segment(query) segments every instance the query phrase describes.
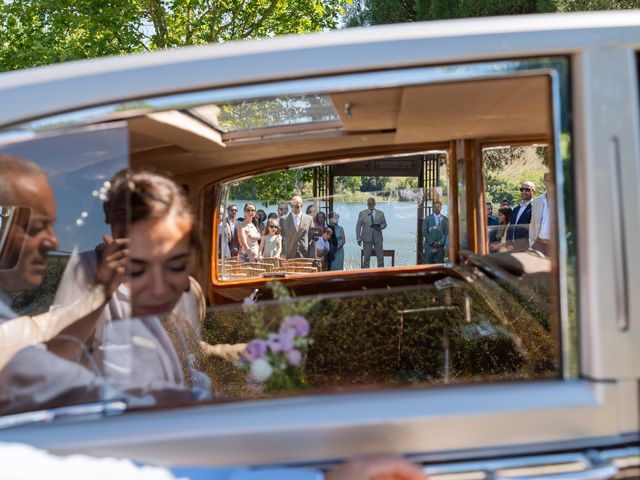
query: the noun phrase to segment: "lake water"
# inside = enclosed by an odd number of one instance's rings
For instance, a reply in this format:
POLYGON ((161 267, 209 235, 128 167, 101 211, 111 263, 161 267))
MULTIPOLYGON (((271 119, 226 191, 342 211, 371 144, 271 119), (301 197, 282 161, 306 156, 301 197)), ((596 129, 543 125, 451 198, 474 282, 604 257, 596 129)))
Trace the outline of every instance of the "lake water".
MULTIPOLYGON (((384 212, 388 227, 383 231, 384 249, 395 249, 395 266, 401 266, 416 265, 417 256, 416 248, 417 230, 417 221, 418 203, 404 201, 377 201, 376 209, 384 212)), ((367 208, 365 203, 349 203, 334 201, 334 209, 340 216, 339 224, 344 228, 346 240, 345 248, 345 270, 360 269, 360 253, 361 249, 356 242, 356 225, 359 212, 367 208)), ((258 209, 262 209, 268 214, 276 211, 277 206, 265 207, 259 202, 252 201, 258 209)), ((243 206, 248 201, 238 200, 234 202, 238 205, 240 216, 243 206)), ((390 258, 385 258, 385 266, 391 266, 390 258)), ((371 262, 372 267, 376 265, 375 257, 371 262)), ((446 214, 446 206, 443 206, 443 214, 446 214)), ((303 210, 307 208, 308 204, 304 203, 303 210)))

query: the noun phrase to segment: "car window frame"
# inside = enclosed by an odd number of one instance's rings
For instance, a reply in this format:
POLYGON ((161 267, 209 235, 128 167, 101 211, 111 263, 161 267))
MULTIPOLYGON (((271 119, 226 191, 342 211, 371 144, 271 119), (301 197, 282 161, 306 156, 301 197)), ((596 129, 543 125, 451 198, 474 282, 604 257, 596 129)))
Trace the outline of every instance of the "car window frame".
MULTIPOLYGON (((570 400, 566 402, 560 407, 539 415, 531 416, 531 422, 543 420, 549 424, 553 424, 555 428, 561 429, 571 425, 576 426, 576 434, 592 438, 615 437, 619 435, 620 430, 615 418, 619 400, 616 386, 611 384, 602 384, 585 380, 570 381, 565 380, 545 385, 545 393, 553 397, 567 393, 567 389, 575 387, 580 389, 580 394, 574 397, 569 396, 570 400), (578 417, 583 420, 582 415, 586 413, 590 419, 594 419, 593 429, 586 425, 578 428, 578 417)), ((428 401, 429 391, 419 393, 420 402, 424 402, 421 408, 414 412, 416 416, 425 415, 424 419, 418 423, 412 418, 415 428, 405 425, 388 437, 390 446, 392 440, 401 439, 400 434, 410 433, 410 438, 423 448, 464 448, 454 441, 446 447, 434 441, 434 443, 425 442, 424 431, 429 432, 437 436, 438 432, 445 434, 444 427, 434 428, 438 423, 437 415, 439 410, 428 401), (418 426, 424 429, 421 434, 418 430, 418 426)), ((461 389, 456 392, 452 390, 447 391, 447 401, 466 401, 475 399, 481 399, 483 394, 486 395, 485 400, 490 399, 496 400, 501 395, 520 388, 512 385, 495 387, 495 386, 480 385, 470 387, 471 395, 467 389, 461 389)), ((293 416, 290 422, 283 424, 291 428, 309 426, 309 422, 302 413, 303 409, 306 415, 311 411, 303 408, 299 416, 293 416)), ((359 428, 365 420, 363 416, 350 420, 345 418, 345 427, 359 428)), ((535 391, 535 383, 521 387, 532 399, 541 398, 535 391)), ((586 93, 594 93, 592 88, 587 87, 574 94, 574 101, 582 102, 582 96, 586 96, 586 93)), ((478 414, 487 414, 481 407, 488 405, 481 401, 464 412, 477 410, 478 414)), ((588 129, 581 125, 574 131, 575 138, 588 133, 588 129)), ((251 407, 241 408, 251 418, 260 418, 257 412, 252 412, 251 407)), ((367 433, 383 434, 385 425, 378 425, 376 429, 368 430, 367 433)), ((540 431, 536 441, 551 441, 552 434, 546 436, 540 431)), ((285 400, 272 400, 264 404, 282 406, 287 405, 285 400)), ((587 348, 586 353, 592 348, 598 348, 593 345, 594 341, 592 337, 585 340, 588 340, 583 348, 587 348)), ((582 321, 585 309, 588 305, 581 302, 582 307, 577 317, 582 321)), ((357 449, 352 448, 341 451, 346 455, 358 453, 357 449)), ((324 453, 330 453, 339 454, 337 448, 327 448, 324 453)), ((481 422, 489 427, 497 418, 487 417, 489 423, 481 422)), ((321 426, 316 424, 310 429, 320 433, 321 426)), ((150 444, 150 448, 167 439, 162 437, 154 444, 150 444)), ((516 408, 510 411, 521 415, 525 413, 516 408)), ((52 445, 51 437, 41 443, 52 445)), ((588 324, 599 321, 589 316, 588 324)), ((589 73, 596 74, 592 66, 588 66, 589 73)), ((589 370, 582 370, 583 375, 588 378, 589 370)), ((508 404, 502 402, 499 406, 509 409, 508 404)), ((582 269, 584 264, 579 264, 582 279, 584 274, 582 269)), ((375 410, 375 414, 381 414, 383 409, 375 410)), ((323 438, 328 442, 333 436, 327 436, 323 438)), ((445 392, 445 389, 436 389, 435 392, 445 392)), ((271 423, 271 431, 276 431, 275 426, 271 423)), ((402 443, 402 448, 411 446, 406 443, 402 443)), ((580 62, 589 61, 588 55, 580 62)), ((585 293, 591 293, 591 289, 584 289, 585 293)), ((582 83, 578 76, 573 79, 578 78, 577 85, 582 83)), ((617 378, 614 370, 612 378, 617 378)), ((507 441, 507 437, 503 437, 502 441, 507 441)), ((580 283, 587 283, 583 278, 580 283)), ((284 419, 284 415, 276 418, 284 419)), ((637 359, 637 353, 632 357, 637 359)), ((556 145, 557 150, 561 145, 556 145)), ((589 331, 589 326, 584 330, 589 331)), ((516 401, 516 396, 511 398, 516 401)), ((20 434, 13 437, 19 438, 20 434)), ((585 66, 579 66, 579 70, 585 66)), ((574 72, 574 76, 580 74, 574 72)), ((580 285, 581 291, 584 286, 580 285)), ((585 257, 581 256, 581 261, 585 257)), ((340 398, 335 401, 340 402, 340 398)), ((527 442, 531 440, 522 440, 527 442)))

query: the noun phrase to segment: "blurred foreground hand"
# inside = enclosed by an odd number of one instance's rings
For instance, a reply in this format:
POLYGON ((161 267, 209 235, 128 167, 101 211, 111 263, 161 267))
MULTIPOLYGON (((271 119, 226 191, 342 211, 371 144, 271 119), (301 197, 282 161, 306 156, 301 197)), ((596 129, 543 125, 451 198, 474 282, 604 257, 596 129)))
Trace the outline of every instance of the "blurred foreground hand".
POLYGON ((427 477, 422 473, 418 467, 403 459, 398 457, 386 457, 366 457, 359 459, 349 461, 337 467, 329 472, 325 475, 325 480, 426 480, 427 477))

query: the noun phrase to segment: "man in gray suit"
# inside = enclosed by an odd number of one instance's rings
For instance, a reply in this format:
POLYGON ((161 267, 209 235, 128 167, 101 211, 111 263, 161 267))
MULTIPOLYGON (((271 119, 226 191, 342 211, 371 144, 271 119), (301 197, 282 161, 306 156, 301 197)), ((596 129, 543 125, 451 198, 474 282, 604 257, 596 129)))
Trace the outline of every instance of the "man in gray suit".
POLYGON ((358 245, 363 246, 363 258, 361 268, 369 268, 372 248, 375 248, 378 267, 384 267, 383 235, 381 231, 387 227, 384 212, 375 209, 376 202, 374 198, 368 198, 367 203, 368 209, 364 210, 359 213, 358 220, 356 226, 356 236, 358 245))
POLYGON ((422 228, 422 232, 424 240, 425 259, 427 264, 443 263, 445 252, 445 246, 448 234, 448 218, 441 214, 442 203, 438 200, 433 201, 433 213, 425 218, 422 228))
POLYGON ((297 258, 306 258, 310 256, 310 244, 312 243, 313 225, 313 218, 302 211, 303 201, 301 197, 297 195, 291 198, 291 211, 285 215, 280 217, 280 229, 283 240, 283 256, 288 259, 297 258))

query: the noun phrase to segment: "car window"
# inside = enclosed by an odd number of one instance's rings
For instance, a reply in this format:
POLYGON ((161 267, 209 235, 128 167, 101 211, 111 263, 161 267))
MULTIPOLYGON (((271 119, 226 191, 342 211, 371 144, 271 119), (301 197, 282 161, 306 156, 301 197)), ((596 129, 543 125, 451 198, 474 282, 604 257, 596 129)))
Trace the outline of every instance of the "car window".
POLYGON ((302 166, 292 170, 271 172, 224 185, 220 210, 223 221, 218 224, 219 279, 226 280, 273 277, 295 274, 347 271, 375 268, 403 267, 429 263, 444 263, 448 258, 448 181, 446 152, 433 151, 336 163, 323 166, 302 166), (247 208, 255 224, 247 229, 247 208))
POLYGON ((106 293, 95 289, 95 263, 105 245, 105 235, 111 234, 105 220, 103 205, 109 194, 109 180, 115 173, 128 166, 128 145, 126 124, 114 124, 74 130, 0 145, 2 204, 25 210, 28 214, 26 222, 13 232, 6 232, 4 251, 16 261, 6 263, 0 271, 3 310, 1 323, 3 348, 1 376, 0 412, 9 413, 43 407, 87 402, 101 399, 105 393, 101 370, 93 355, 93 346, 82 324, 92 311, 103 306, 106 293))
MULTIPOLYGON (((330 77, 322 88, 314 84, 256 86, 153 99, 38 121, 36 139, 4 144, 1 151, 37 162, 49 177, 59 208, 54 224, 61 245, 49 248, 45 278, 36 288, 10 293, 9 308, 19 316, 56 311, 77 301, 77 292, 92 284, 69 267, 70 259, 95 250, 109 233, 125 242, 109 251, 116 257, 126 250, 125 273, 102 309, 112 320, 88 341, 73 335, 58 340, 76 344, 74 362, 97 376, 98 398, 125 398, 134 406, 228 398, 239 399, 322 392, 563 377, 575 346, 570 340, 571 312, 575 315, 575 293, 567 290, 576 254, 566 247, 573 219, 570 184, 563 172, 570 169, 567 58, 546 58, 439 67, 349 77, 347 84, 330 77), (510 223, 489 218, 487 201, 496 209, 504 197, 512 206, 525 199, 530 205, 510 223), (527 182, 541 185, 545 173, 550 174, 545 202, 527 182), (95 124, 79 134, 74 122, 95 124), (115 214, 124 231, 113 232, 115 214), (94 139, 112 138, 113 146, 94 139)), ((59 405, 82 400, 73 395, 56 399, 59 405)))

